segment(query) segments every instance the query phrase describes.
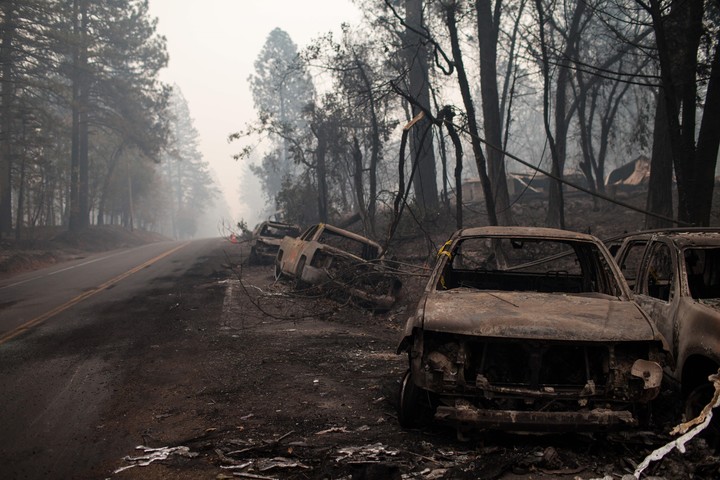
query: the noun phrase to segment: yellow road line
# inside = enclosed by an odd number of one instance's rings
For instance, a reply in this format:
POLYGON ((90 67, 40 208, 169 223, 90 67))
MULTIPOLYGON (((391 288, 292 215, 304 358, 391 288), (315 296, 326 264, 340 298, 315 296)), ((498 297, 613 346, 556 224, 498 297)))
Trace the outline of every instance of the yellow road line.
POLYGON ((15 337, 35 326, 79 303, 88 298, 106 289, 133 274, 168 256, 186 246, 190 242, 186 242, 151 259, 115 277, 92 290, 87 291, 63 304, 43 314, 32 319, 1 336, 0 337, 0 346, 15 337))

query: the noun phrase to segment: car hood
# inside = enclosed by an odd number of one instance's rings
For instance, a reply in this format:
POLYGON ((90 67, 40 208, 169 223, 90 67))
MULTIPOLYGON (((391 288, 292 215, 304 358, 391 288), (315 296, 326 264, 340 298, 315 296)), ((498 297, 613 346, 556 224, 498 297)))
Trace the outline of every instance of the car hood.
POLYGON ((603 295, 574 295, 525 292, 483 291, 464 289, 432 292, 427 296, 420 326, 427 330, 475 336, 505 338, 592 342, 646 341, 657 340, 657 335, 651 324, 634 302, 621 300, 603 295))

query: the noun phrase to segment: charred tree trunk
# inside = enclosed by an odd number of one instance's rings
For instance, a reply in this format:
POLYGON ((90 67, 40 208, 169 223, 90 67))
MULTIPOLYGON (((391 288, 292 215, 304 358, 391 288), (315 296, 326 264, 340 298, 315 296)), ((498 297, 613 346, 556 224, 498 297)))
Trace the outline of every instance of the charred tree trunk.
POLYGON ((79 181, 78 208, 79 212, 78 227, 82 229, 88 228, 90 211, 89 196, 89 126, 88 121, 90 97, 90 86, 88 64, 87 38, 88 24, 87 4, 82 0, 81 5, 81 28, 80 71, 79 120, 79 181))
POLYGON ((131 232, 134 231, 134 206, 133 191, 132 178, 130 165, 130 161, 128 158, 127 169, 128 198, 128 202, 127 219, 126 226, 131 232))
MULTIPOLYGON (((562 35, 565 39, 565 45, 557 60, 558 64, 557 69, 558 73, 555 86, 554 121, 554 135, 550 126, 550 60, 548 52, 548 46, 545 28, 547 23, 551 23, 546 17, 542 0, 535 0, 535 4, 539 22, 540 46, 542 58, 541 63, 544 85, 543 107, 544 111, 544 122, 552 159, 551 178, 549 184, 548 210, 546 220, 547 226, 565 228, 563 184, 561 180, 564 174, 567 148, 567 139, 570 121, 577 106, 576 102, 569 102, 568 96, 571 86, 572 75, 571 62, 578 57, 583 18, 588 7, 587 2, 576 2, 568 28, 562 35)), ((581 96, 586 92, 580 92, 581 96)))
MULTIPOLYGON (((550 85, 549 62, 545 37, 545 16, 541 0, 536 0, 536 8, 539 18, 540 40, 542 56, 543 96, 543 116, 545 129, 550 147, 552 160, 551 173, 555 178, 550 179, 548 209, 546 220, 546 225, 555 227, 564 228, 564 205, 562 185, 558 179, 562 176, 561 159, 565 149, 559 149, 556 143, 550 127, 549 111, 550 107, 550 85)), ((564 102, 564 94, 557 96, 556 101, 564 102)), ((565 104, 556 105, 556 110, 564 110, 565 104)), ((558 89, 560 89, 560 82, 558 82, 558 89)))
MULTIPOLYGON (((89 96, 89 84, 87 72, 87 50, 83 47, 81 55, 81 68, 83 73, 81 77, 80 89, 79 123, 79 159, 78 164, 79 170, 79 174, 78 178, 79 182, 78 205, 79 214, 78 219, 78 227, 83 230, 89 226, 90 203, 89 200, 89 131, 88 118, 89 96)), ((87 27, 87 22, 86 15, 83 15, 83 32, 87 27)))
POLYGON ((351 154, 353 162, 353 186, 356 195, 357 211, 360 216, 361 217, 366 228, 374 235, 374 231, 373 227, 370 223, 369 217, 369 209, 366 211, 365 204, 363 178, 363 158, 359 143, 356 137, 353 137, 352 150, 351 154))
MULTIPOLYGON (((367 226, 372 236, 375 236, 375 220, 377 205, 377 169, 380 159, 381 146, 382 144, 375 97, 372 93, 372 85, 366 73, 364 65, 356 58, 355 62, 358 68, 364 87, 368 93, 368 100, 370 112, 371 128, 371 149, 370 164, 368 170, 368 181, 369 185, 367 209, 367 226)), ((356 151, 360 152, 356 138, 354 140, 356 151)), ((360 202, 360 209, 365 208, 365 202, 360 202)), ((359 162, 362 166, 362 155, 359 162)))
POLYGON ((691 221, 700 225, 709 226, 714 186, 715 171, 720 143, 720 91, 720 52, 720 38, 716 38, 715 49, 707 91, 704 108, 698 139, 696 153, 697 166, 696 171, 697 185, 695 198, 695 204, 692 209, 695 214, 691 221))
MULTIPOLYGON (((422 37, 417 33, 423 29, 423 0, 407 0, 406 5, 406 22, 409 27, 406 32, 406 50, 409 72, 409 95, 417 101, 421 108, 413 103, 412 108, 413 118, 424 110, 430 111, 428 64, 429 55, 422 37)), ((432 135, 421 135, 431 124, 429 118, 423 118, 416 128, 412 129, 410 133, 411 139, 410 143, 412 156, 419 159, 417 174, 413 180, 414 193, 418 203, 424 211, 436 211, 439 207, 436 174, 436 168, 432 135)))
POLYGON ((1 77, 0 82, 1 93, 0 98, 0 153, 0 238, 12 230, 12 209, 11 192, 12 188, 11 177, 12 153, 12 139, 11 135, 13 115, 12 104, 14 93, 14 81, 12 77, 12 52, 15 29, 15 7, 14 2, 5 1, 3 5, 3 20, 1 25, 2 31, 2 38, 0 46, 0 61, 2 65, 0 72, 1 77))
POLYGON ((104 179, 99 201, 98 204, 97 225, 104 225, 104 220, 108 194, 110 189, 110 184, 119 159, 123 150, 123 146, 122 145, 116 148, 111 157, 108 167, 108 171, 104 179))
MULTIPOLYGON (((614 82, 608 90, 603 90, 604 84, 596 83, 588 88, 582 71, 577 71, 576 76, 577 85, 580 93, 575 100, 578 115, 581 147, 583 158, 579 166, 587 178, 589 189, 593 192, 605 193, 605 164, 611 135, 618 110, 629 88, 629 83, 614 82), (599 135, 595 127, 596 118, 599 124, 599 135), (593 140, 598 139, 597 145, 593 140)), ((593 202, 597 206, 598 198, 593 196, 593 202)))
POLYGON ((318 214, 320 222, 328 222, 328 208, 326 168, 326 156, 328 148, 327 136, 324 125, 320 125, 316 132, 318 143, 316 153, 316 176, 318 191, 318 214))
MULTIPOLYGON (((593 125, 594 121, 597 95, 597 90, 593 89, 588 95, 583 95, 578 101, 578 114, 580 138, 580 142, 583 158, 579 163, 579 167, 586 179, 590 190, 596 192, 596 181, 593 166, 595 162, 594 157, 594 150, 592 142, 593 125), (590 98, 590 104, 588 105, 587 99, 590 98)), ((582 85, 582 74, 578 71, 577 76, 578 84, 582 85)), ((594 208, 597 208, 597 197, 593 197, 593 202, 594 208)))
POLYGON ((502 0, 496 0, 495 11, 491 10, 491 0, 476 0, 478 38, 480 54, 480 76, 484 129, 486 140, 492 145, 487 149, 488 169, 499 222, 504 225, 511 225, 513 221, 510 206, 504 155, 502 148, 502 123, 498 88, 497 83, 497 46, 502 0))
POLYGON ((23 226, 25 192, 26 160, 23 155, 20 165, 20 180, 18 192, 16 217, 15 234, 15 240, 20 242, 23 226))
POLYGON ((456 194, 456 228, 463 228, 463 203, 462 180, 462 170, 463 152, 462 143, 453 123, 454 113, 450 107, 445 107, 439 116, 439 119, 446 128, 454 146, 456 160, 454 173, 456 194))
POLYGON ((487 172, 486 162, 479 139, 479 133, 473 101, 460 47, 456 17, 456 5, 446 6, 446 22, 450 36, 453 58, 457 72, 459 85, 467 116, 468 128, 471 138, 471 143, 482 186, 490 225, 498 225, 495 202, 490 179, 487 172))
POLYGON ((86 115, 83 101, 85 94, 83 86, 87 72, 84 64, 87 60, 85 39, 86 17, 86 7, 85 0, 73 0, 73 36, 72 57, 73 62, 72 89, 72 98, 71 107, 72 111, 70 188, 70 206, 69 227, 70 231, 79 231, 87 226, 87 218, 83 221, 83 204, 81 197, 84 190, 82 186, 82 179, 87 173, 87 163, 82 158, 87 152, 87 143, 86 115), (85 172, 81 172, 85 167, 85 172))
POLYGON ((73 82, 72 91, 73 104, 71 118, 72 118, 71 135, 71 155, 70 176, 69 180, 70 184, 70 189, 68 201, 69 207, 69 230, 76 231, 80 229, 79 220, 79 130, 79 112, 76 105, 79 94, 79 90, 77 82, 73 82))
POLYGON ((698 50, 703 32, 704 2, 674 2, 666 15, 660 0, 650 0, 649 11, 652 17, 660 62, 662 94, 667 112, 668 129, 678 193, 678 220, 697 225, 708 225, 714 185, 713 180, 719 144, 717 132, 720 125, 720 83, 716 78, 720 73, 719 43, 716 37, 711 65, 711 72, 706 94, 700 129, 696 145, 697 91, 698 50))
MULTIPOLYGON (((669 137, 666 106, 663 96, 658 94, 656 101, 655 119, 654 124, 652 153, 646 209, 650 212, 670 218, 673 214, 672 193, 672 148, 669 137)), ((670 222, 651 215, 645 215, 645 227, 649 229, 667 227, 672 226, 670 222)))

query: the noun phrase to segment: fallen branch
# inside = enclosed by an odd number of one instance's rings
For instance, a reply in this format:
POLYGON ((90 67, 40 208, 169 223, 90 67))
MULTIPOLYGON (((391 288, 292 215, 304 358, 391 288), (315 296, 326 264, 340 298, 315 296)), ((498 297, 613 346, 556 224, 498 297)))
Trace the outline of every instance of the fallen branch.
POLYGON ((294 430, 285 434, 280 437, 269 442, 265 442, 260 445, 256 445, 241 449, 229 452, 225 455, 235 455, 248 452, 249 451, 275 447, 283 440, 291 435, 295 433, 294 430))
POLYGON ((720 369, 717 373, 709 376, 708 380, 713 383, 715 391, 711 400, 703 409, 697 417, 681 424, 675 427, 670 433, 673 435, 682 434, 679 438, 651 452, 636 469, 633 475, 638 480, 643 472, 652 462, 660 460, 676 448, 682 453, 686 452, 685 444, 708 427, 713 417, 713 409, 720 405, 720 369))
MULTIPOLYGON (((280 295, 276 294, 271 295, 256 286, 247 284, 243 280, 243 276, 242 265, 239 265, 239 270, 231 267, 232 272, 238 281, 240 287, 244 295, 253 307, 267 317, 280 320, 287 320, 296 321, 300 319, 322 317, 329 316, 339 312, 349 303, 349 300, 343 304, 340 304, 330 309, 318 312, 313 312, 303 315, 291 316, 293 315, 281 315, 275 314, 264 308, 256 298, 250 293, 249 288, 258 289, 261 293, 261 297, 282 296, 290 298, 309 298, 309 296, 300 294, 292 295, 288 293, 280 295)), ((225 254, 229 264, 232 265, 229 255, 226 250, 225 254)), ((314 298, 326 298, 328 294, 323 294, 314 298)))
POLYGON ((351 433, 351 432, 347 427, 343 426, 341 427, 332 427, 328 429, 316 432, 315 435, 323 435, 331 433, 351 433))

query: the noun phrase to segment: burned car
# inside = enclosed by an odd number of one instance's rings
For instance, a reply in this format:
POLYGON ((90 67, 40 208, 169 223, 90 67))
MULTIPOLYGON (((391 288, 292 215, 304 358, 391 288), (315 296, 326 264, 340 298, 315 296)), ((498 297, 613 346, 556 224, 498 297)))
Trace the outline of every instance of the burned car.
POLYGON ((292 237, 297 237, 300 233, 299 227, 295 225, 285 223, 269 221, 264 221, 257 225, 252 234, 250 241, 250 246, 249 263, 257 263, 272 262, 276 256, 282 239, 287 236, 292 237))
POLYGON ((351 232, 323 223, 310 226, 299 238, 285 237, 280 244, 275 263, 276 277, 287 276, 295 279, 297 286, 309 285, 345 295, 373 308, 382 309, 389 309, 397 299, 402 285, 400 280, 386 265, 381 257, 381 247, 376 242, 351 232))
MULTIPOLYGON (((671 359, 666 368, 669 378, 673 379, 679 387, 685 404, 685 413, 688 418, 696 417, 712 397, 715 388, 708 380, 708 376, 717 372, 720 367, 720 229, 677 228, 658 231, 647 231, 629 235, 622 244, 616 255, 617 262, 634 291, 634 298, 655 323, 670 345, 671 359)), ((714 418, 714 441, 720 445, 720 423, 714 418)))
POLYGON ((402 381, 399 396, 399 420, 403 427, 417 427, 432 419, 462 429, 474 427, 520 431, 535 430, 590 430, 635 425, 646 418, 649 404, 659 393, 667 344, 629 294, 628 288, 606 247, 593 236, 548 228, 485 227, 460 230, 443 246, 415 314, 408 319, 397 353, 407 352, 410 366, 402 381))

